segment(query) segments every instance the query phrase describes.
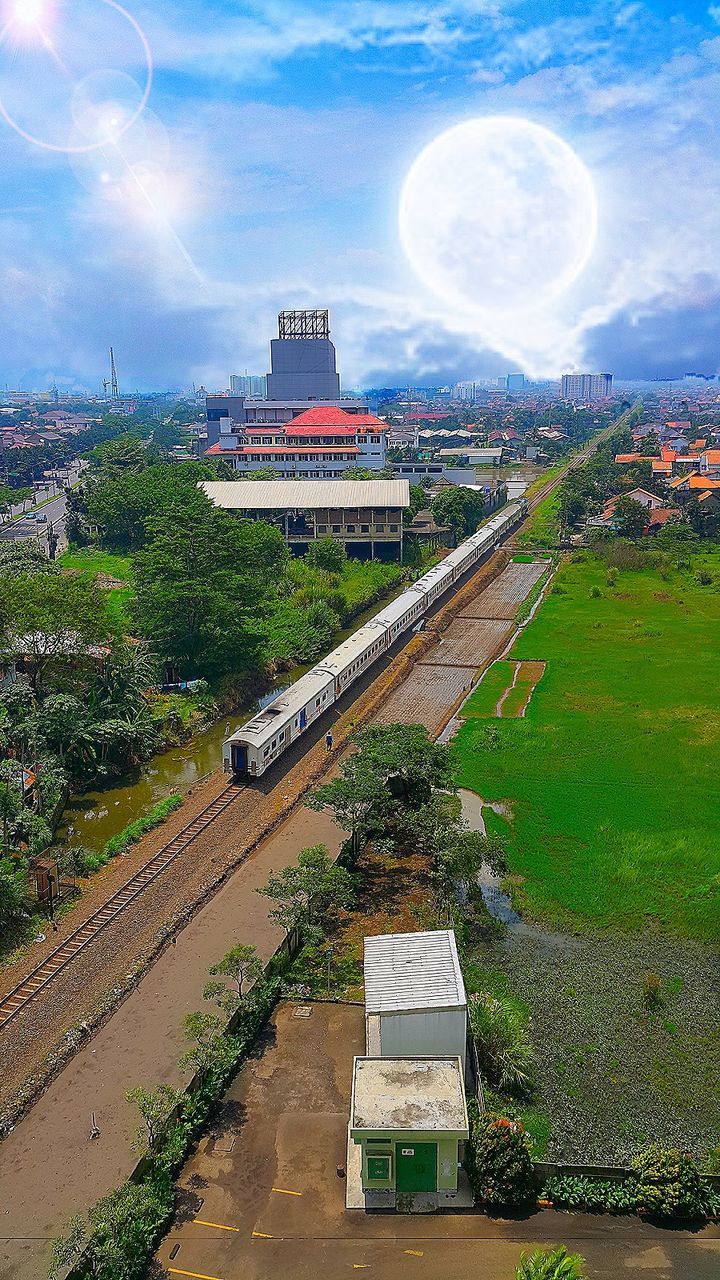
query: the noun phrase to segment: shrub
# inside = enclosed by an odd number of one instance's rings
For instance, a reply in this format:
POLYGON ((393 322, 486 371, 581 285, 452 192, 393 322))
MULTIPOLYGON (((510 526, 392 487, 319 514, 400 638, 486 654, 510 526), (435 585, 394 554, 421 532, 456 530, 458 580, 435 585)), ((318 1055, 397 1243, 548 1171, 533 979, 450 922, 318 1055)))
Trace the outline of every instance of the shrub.
POLYGON ((696 572, 695 577, 698 584, 702 586, 711 585, 713 581, 713 576, 707 569, 701 568, 696 572))
POLYGON ((642 985, 644 1002, 649 1010, 656 1011, 662 1007, 664 1003, 663 980, 657 973, 649 972, 643 976, 642 985))
POLYGON ((543 1189, 543 1195, 553 1203, 554 1207, 578 1212, 617 1213, 634 1213, 636 1208, 636 1183, 632 1178, 619 1182, 582 1176, 557 1175, 547 1181, 543 1189))
POLYGON ((515 1280, 583 1280, 586 1274, 584 1270, 585 1260, 578 1254, 569 1254, 563 1245, 549 1250, 538 1250, 530 1255, 522 1253, 515 1275, 515 1280))
POLYGON ((618 578, 618 570, 615 566, 608 569, 606 580, 608 586, 613 587, 617 584, 618 578))
POLYGON ((707 1211, 707 1192, 702 1186, 697 1167, 689 1155, 677 1149, 666 1149, 655 1143, 633 1160, 632 1166, 637 1182, 637 1204, 640 1211, 655 1217, 668 1218, 693 1218, 701 1216, 707 1211))
POLYGON ((590 591, 590 597, 594 599, 600 598, 602 594, 601 590, 597 585, 593 585, 590 591))
POLYGON ((532 1053, 523 1017, 510 1000, 495 997, 486 992, 481 992, 471 997, 469 1008, 470 1028, 476 1043, 480 1069, 491 1085, 499 1090, 526 1096, 531 1089, 532 1053))
POLYGON ((115 857, 133 844, 138 842, 146 832, 161 824, 169 814, 182 803, 182 799, 178 794, 173 793, 153 806, 144 816, 131 822, 121 831, 107 841, 103 851, 106 858, 115 857))
POLYGON ((536 1183, 528 1135, 520 1122, 496 1115, 490 1114, 480 1117, 473 1125, 466 1153, 466 1167, 475 1195, 480 1202, 488 1206, 520 1206, 534 1202, 536 1195, 536 1183))

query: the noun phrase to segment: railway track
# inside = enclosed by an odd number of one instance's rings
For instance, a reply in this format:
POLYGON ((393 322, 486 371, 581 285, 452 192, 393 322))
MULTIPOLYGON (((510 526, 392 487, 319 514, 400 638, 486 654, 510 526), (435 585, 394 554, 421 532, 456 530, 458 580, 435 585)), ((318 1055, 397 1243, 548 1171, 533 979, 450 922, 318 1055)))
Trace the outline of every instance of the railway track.
POLYGON ((217 797, 137 871, 96 911, 90 916, 0 1001, 0 1030, 46 989, 50 982, 159 877, 202 831, 232 804, 245 787, 231 781, 217 797))

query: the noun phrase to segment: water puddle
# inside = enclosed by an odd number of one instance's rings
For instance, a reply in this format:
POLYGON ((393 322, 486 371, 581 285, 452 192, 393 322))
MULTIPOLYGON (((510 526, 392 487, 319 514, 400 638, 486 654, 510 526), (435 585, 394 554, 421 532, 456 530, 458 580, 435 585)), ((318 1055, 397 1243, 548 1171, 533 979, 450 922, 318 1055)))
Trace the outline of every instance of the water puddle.
MULTIPOLYGON (((578 948, 582 945, 579 939, 569 935, 547 931, 524 921, 514 907, 510 896, 502 887, 501 878, 484 862, 478 875, 478 882, 486 908, 491 917, 505 926, 510 936, 531 938, 549 947, 578 948)), ((462 816, 470 829, 485 835, 486 831, 483 809, 488 808, 509 821, 512 815, 507 805, 499 801, 487 802, 474 792, 466 789, 460 789, 457 794, 461 804, 462 816)))

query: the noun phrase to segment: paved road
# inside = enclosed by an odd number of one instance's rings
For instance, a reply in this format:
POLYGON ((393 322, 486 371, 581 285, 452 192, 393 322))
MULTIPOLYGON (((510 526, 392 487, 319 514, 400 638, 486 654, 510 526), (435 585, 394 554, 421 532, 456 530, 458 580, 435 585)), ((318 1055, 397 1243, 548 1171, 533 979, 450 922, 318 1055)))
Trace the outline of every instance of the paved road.
MULTIPOLYGON (((48 548, 48 533, 52 529, 58 538, 58 553, 67 545, 64 532, 64 521, 66 509, 66 499, 64 491, 58 492, 58 483, 50 482, 47 486, 37 491, 33 505, 23 514, 22 505, 16 505, 11 510, 11 514, 20 518, 0 526, 0 538, 13 541, 23 541, 35 538, 39 540, 47 552, 48 548), (33 516, 45 517, 39 520, 33 516), (45 501, 49 496, 52 501, 45 501)), ((75 485, 85 464, 77 460, 70 465, 68 478, 63 478, 63 484, 75 485)))

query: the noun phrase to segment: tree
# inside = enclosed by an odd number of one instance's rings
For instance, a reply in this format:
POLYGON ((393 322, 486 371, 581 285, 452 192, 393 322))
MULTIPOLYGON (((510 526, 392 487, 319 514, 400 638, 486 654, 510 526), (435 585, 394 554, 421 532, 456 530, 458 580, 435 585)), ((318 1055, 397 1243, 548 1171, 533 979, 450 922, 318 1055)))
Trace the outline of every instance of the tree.
POLYGON ((454 778, 449 749, 445 745, 433 743, 423 726, 395 724, 365 728, 351 738, 357 749, 342 765, 340 776, 319 788, 307 801, 308 806, 316 810, 331 809, 339 825, 345 829, 367 833, 373 829, 383 829, 406 808, 418 808, 430 799, 433 787, 444 790, 454 788, 454 778))
POLYGON ((227 1043, 223 1036, 223 1022, 217 1015, 195 1010, 183 1019, 183 1028, 187 1037, 191 1042, 191 1046, 180 1058, 179 1065, 182 1070, 191 1068, 194 1073, 205 1071, 225 1060, 228 1048, 227 1043))
POLYGON ((432 501, 431 510, 436 522, 440 526, 451 526, 457 542, 473 533, 477 528, 484 512, 484 496, 476 491, 464 486, 455 486, 442 490, 432 501))
POLYGON ((466 1153, 466 1164, 475 1195, 484 1204, 490 1206, 522 1206, 532 1202, 536 1195, 536 1184, 529 1139, 523 1126, 519 1121, 492 1114, 482 1116, 475 1122, 466 1153))
POLYGON ((81 665, 91 661, 91 647, 108 643, 114 629, 108 611, 106 596, 94 581, 81 574, 32 573, 16 578, 0 577, 0 651, 10 657, 29 656, 31 684, 36 691, 41 688, 51 667, 59 663, 81 665))
POLYGON ((229 1016, 242 1006, 247 989, 260 979, 263 973, 263 966, 255 946, 239 944, 229 950, 222 959, 211 967, 209 971, 212 976, 221 976, 231 979, 235 986, 235 991, 229 990, 224 982, 207 983, 203 993, 204 999, 214 999, 229 1016))
POLYGON ((329 536, 317 539, 309 547, 304 559, 310 566, 328 573, 340 573, 347 562, 347 554, 344 545, 329 536))
POLYGON ((129 1103, 137 1105, 143 1124, 134 1137, 132 1143, 134 1150, 142 1152, 152 1152, 165 1130, 171 1115, 183 1098, 183 1093, 166 1084, 161 1084, 150 1090, 139 1086, 125 1092, 125 1098, 129 1103))
POLYGON ((348 870, 335 864, 330 857, 326 846, 319 844, 301 851, 297 865, 287 867, 278 873, 271 872, 266 885, 256 891, 278 904, 269 913, 270 918, 276 920, 287 933, 311 929, 330 914, 351 905, 353 893, 353 877, 348 870))
POLYGON ((515 1275, 515 1280, 584 1280, 586 1273, 584 1269, 585 1261, 579 1254, 569 1254, 564 1245, 546 1250, 536 1250, 532 1254, 522 1253, 515 1275))
MULTIPOLYGON (((0 925, 4 930, 13 925, 21 915, 23 910, 27 888, 24 872, 17 869, 9 859, 0 859, 0 925)), ((7 844, 7 835, 2 843, 7 844)))
POLYGON ((462 830, 451 832, 436 853, 438 878, 445 899, 458 898, 464 902, 475 883, 483 866, 488 866, 494 875, 502 874, 506 869, 506 856, 501 840, 496 836, 488 836, 476 831, 462 830))
POLYGON ((286 563, 287 551, 279 531, 262 522, 239 521, 213 506, 205 494, 196 489, 176 508, 170 509, 148 524, 151 541, 135 560, 136 598, 132 614, 140 633, 151 638, 162 656, 190 674, 210 674, 247 668, 255 658, 260 638, 250 622, 286 563))
POLYGON ((351 466, 342 472, 342 479, 347 480, 376 480, 378 473, 366 468, 358 466, 351 466))
POLYGON ((621 495, 616 501, 613 513, 613 521, 619 535, 632 539, 641 537, 648 522, 648 513, 645 507, 636 500, 625 495, 621 495))
POLYGON ((256 469, 248 473, 244 478, 254 481, 272 481, 281 479, 281 473, 275 468, 271 466, 264 466, 256 469))

